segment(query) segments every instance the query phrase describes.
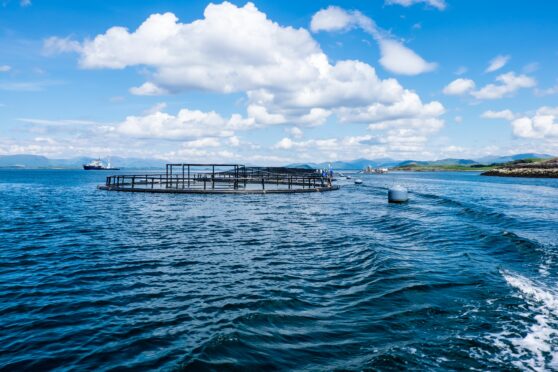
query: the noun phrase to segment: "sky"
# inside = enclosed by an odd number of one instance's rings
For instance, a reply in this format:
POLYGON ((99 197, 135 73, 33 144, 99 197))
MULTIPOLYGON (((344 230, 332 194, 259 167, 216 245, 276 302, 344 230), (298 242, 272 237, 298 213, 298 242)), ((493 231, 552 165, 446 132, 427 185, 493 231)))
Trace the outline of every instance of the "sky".
POLYGON ((474 158, 530 152, 558 155, 558 2, 543 0, 393 0, 327 1, 322 0, 231 2, 181 1, 122 1, 4 0, 0 5, 0 154, 36 154, 53 158, 125 156, 187 162, 212 161, 269 165, 303 162, 382 158, 428 160, 447 158, 474 158))

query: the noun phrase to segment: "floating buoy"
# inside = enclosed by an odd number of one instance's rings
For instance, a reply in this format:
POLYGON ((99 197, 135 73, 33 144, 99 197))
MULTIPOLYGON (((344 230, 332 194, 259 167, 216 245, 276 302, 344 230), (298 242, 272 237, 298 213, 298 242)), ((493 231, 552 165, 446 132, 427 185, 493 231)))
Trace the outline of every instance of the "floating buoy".
POLYGON ((355 179, 354 183, 357 184, 361 184, 364 182, 360 179, 355 179))
POLYGON ((408 192, 407 188, 404 187, 399 185, 394 185, 388 189, 388 202, 391 203, 403 203, 408 201, 408 192))

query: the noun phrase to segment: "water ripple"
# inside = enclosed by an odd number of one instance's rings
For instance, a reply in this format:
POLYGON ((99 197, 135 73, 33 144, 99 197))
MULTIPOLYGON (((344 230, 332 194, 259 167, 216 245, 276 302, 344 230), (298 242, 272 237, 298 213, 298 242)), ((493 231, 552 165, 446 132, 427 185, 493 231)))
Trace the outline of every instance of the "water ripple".
POLYGON ((359 186, 346 182, 339 192, 305 195, 163 195, 106 193, 94 189, 100 178, 95 172, 59 171, 0 171, 0 314, 4 324, 0 331, 0 370, 99 369, 128 369, 205 370, 209 369, 324 370, 476 369, 493 370, 558 368, 558 340, 555 284, 557 279, 558 183, 554 180, 489 179, 473 174, 398 174, 387 176, 363 176, 364 184, 359 186), (404 205, 388 205, 385 186, 396 181, 411 189, 411 201, 404 205))

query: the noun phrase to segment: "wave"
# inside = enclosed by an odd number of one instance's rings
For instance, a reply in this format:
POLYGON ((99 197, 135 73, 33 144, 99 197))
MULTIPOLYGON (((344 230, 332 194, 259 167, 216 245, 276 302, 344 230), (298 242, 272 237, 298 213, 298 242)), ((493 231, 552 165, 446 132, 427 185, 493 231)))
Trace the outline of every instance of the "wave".
POLYGON ((505 360, 511 362, 516 368, 539 371, 538 370, 558 369, 558 293, 522 275, 502 269, 500 273, 507 284, 515 290, 515 295, 525 303, 528 313, 516 318, 520 322, 513 327, 509 326, 505 331, 491 336, 502 353, 501 357, 505 360))

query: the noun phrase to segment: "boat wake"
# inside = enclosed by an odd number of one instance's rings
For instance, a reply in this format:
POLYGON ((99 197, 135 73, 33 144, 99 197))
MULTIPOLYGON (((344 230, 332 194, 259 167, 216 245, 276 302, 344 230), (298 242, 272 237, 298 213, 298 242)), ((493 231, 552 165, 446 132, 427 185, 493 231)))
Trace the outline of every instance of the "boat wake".
POLYGON ((537 283, 521 275, 502 269, 500 273, 506 282, 515 292, 515 296, 523 302, 518 314, 507 322, 504 331, 487 337, 501 350, 501 355, 497 356, 504 362, 509 362, 519 369, 536 371, 543 370, 558 370, 558 294, 541 283, 537 283))

